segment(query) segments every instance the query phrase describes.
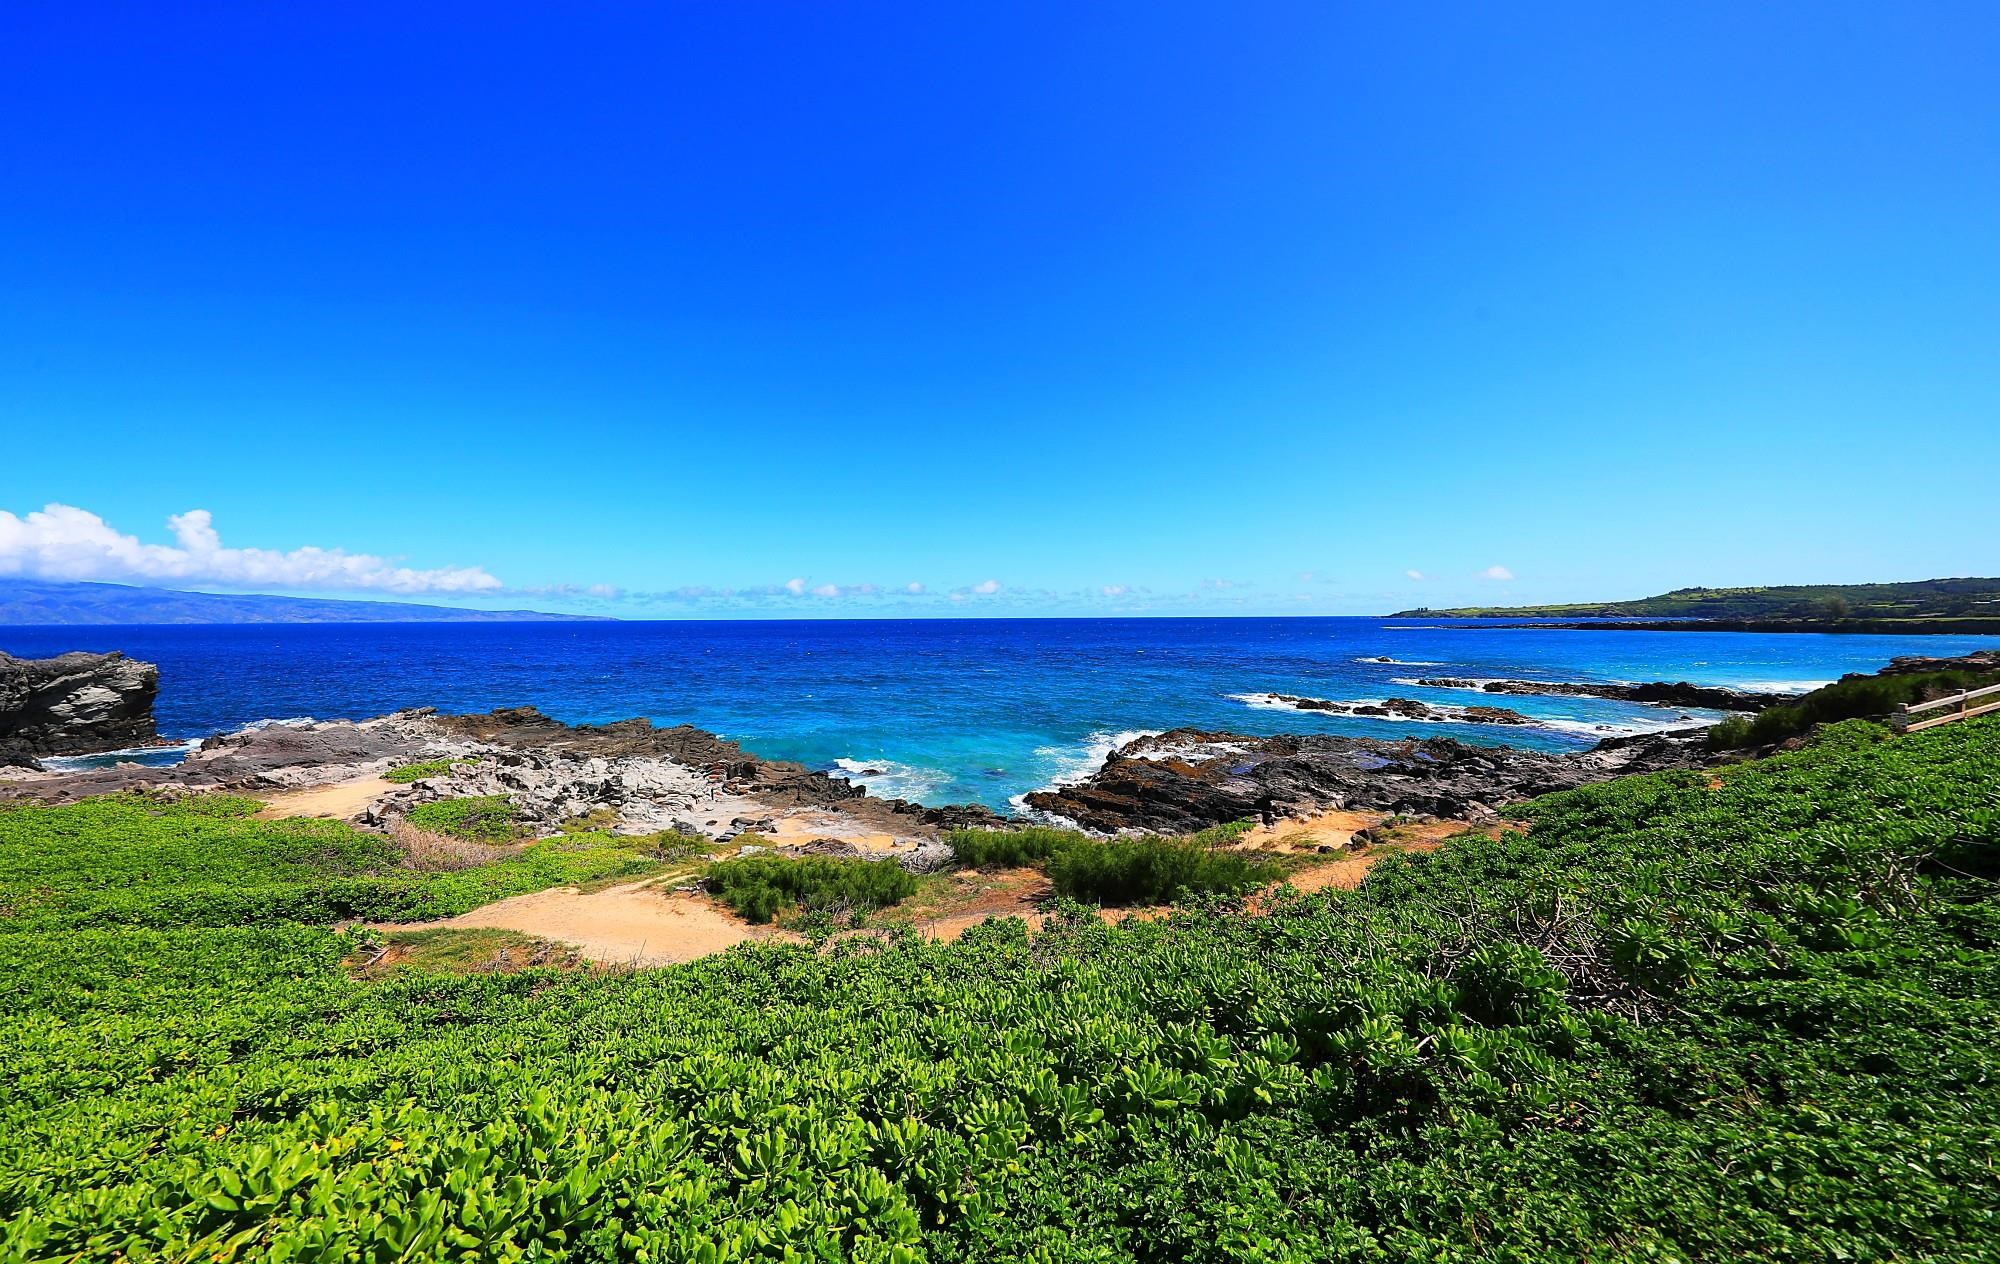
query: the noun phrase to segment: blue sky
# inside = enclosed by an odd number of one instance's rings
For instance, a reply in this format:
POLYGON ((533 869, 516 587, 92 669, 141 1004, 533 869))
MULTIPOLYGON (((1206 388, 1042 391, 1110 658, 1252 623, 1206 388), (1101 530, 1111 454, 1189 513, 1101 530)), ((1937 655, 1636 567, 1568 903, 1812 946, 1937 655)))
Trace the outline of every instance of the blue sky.
POLYGON ((1634 596, 1685 584, 1866 580, 2000 572, 2000 8, 1986 4, 1175 5, 15 5, 0 54, 0 572, 378 595, 633 614, 1362 613, 1416 604, 1634 596))

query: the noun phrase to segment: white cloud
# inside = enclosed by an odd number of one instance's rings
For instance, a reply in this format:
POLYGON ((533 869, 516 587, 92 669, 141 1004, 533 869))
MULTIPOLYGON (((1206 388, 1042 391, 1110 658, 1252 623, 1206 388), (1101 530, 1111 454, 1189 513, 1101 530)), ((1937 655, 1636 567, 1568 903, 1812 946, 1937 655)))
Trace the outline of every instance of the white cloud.
POLYGON ((825 584, 815 587, 811 590, 813 595, 824 598, 831 598, 840 596, 842 591, 838 585, 832 584, 825 584))
POLYGON ((288 551, 224 547, 209 511, 199 508, 168 518, 175 545, 148 544, 114 529, 97 515, 73 506, 53 504, 20 517, 0 509, 0 574, 67 580, 209 584, 231 588, 419 593, 478 593, 502 589, 502 582, 480 567, 408 568, 373 555, 309 546, 288 551))
POLYGON ((925 590, 925 585, 921 582, 914 581, 907 584, 904 590, 910 594, 922 594, 925 590))
POLYGON ((1106 597, 1119 597, 1127 594, 1129 590, 1126 585, 1118 584, 1104 585, 1100 590, 1101 594, 1106 597))
POLYGON ((1208 578, 1200 581, 1198 587, 1203 590, 1216 591, 1224 591, 1242 587, 1250 587, 1249 581, 1235 580, 1224 578, 1208 578))
POLYGON ((1510 581, 1515 579, 1515 575, 1506 567, 1499 565, 1493 565, 1481 572, 1482 578, 1499 581, 1510 581))
POLYGON ((806 581, 802 578, 795 577, 786 581, 782 587, 787 591, 796 596, 801 595, 806 591, 806 581))
POLYGON ((990 595, 1000 591, 1001 585, 997 580, 988 579, 973 585, 971 591, 977 594, 990 595))
POLYGON ((1414 581, 1422 581, 1427 577, 1420 570, 1414 569, 1408 569, 1405 573, 1408 578, 1414 581))

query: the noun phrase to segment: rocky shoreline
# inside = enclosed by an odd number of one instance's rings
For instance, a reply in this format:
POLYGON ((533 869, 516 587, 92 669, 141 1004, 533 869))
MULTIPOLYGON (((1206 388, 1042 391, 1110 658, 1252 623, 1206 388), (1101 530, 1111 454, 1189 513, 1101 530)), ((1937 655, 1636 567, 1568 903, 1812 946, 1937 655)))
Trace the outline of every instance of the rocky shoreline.
POLYGON ((1752 712, 1794 700, 1797 695, 1694 685, 1688 682, 1613 683, 1555 682, 1512 679, 1486 680, 1446 677, 1416 679, 1419 687, 1478 691, 1492 694, 1542 696, 1583 696, 1638 703, 1672 709, 1689 708, 1752 712))
POLYGON ((1531 718, 1511 709, 1476 705, 1460 707, 1435 707, 1413 699, 1393 697, 1378 701, 1341 701, 1278 693, 1244 694, 1241 699, 1254 705, 1283 707, 1295 710, 1375 718, 1398 718, 1422 722, 1444 722, 1527 726, 1535 723, 1531 718))
POLYGON ((530 832, 550 833, 579 820, 626 834, 674 831, 720 840, 772 832, 827 852, 873 850, 921 871, 948 861, 940 830, 960 824, 995 824, 1003 819, 982 807, 929 807, 901 800, 875 798, 846 780, 793 763, 758 758, 735 743, 691 726, 657 727, 640 718, 601 726, 563 724, 528 706, 472 715, 443 715, 428 707, 363 721, 267 723, 207 739, 181 763, 163 767, 132 764, 62 773, 24 772, 0 783, 0 801, 64 802, 99 794, 138 790, 173 794, 214 791, 267 795, 377 780, 394 768, 415 763, 456 760, 441 772, 404 785, 380 782, 351 819, 367 828, 392 829, 418 804, 448 798, 503 795, 530 832))
POLYGON ((1618 776, 1702 765, 1708 760, 1702 728, 1604 740, 1588 751, 1554 754, 1503 746, 1475 746, 1443 738, 1390 741, 1323 735, 1255 736, 1184 728, 1136 740, 1115 750, 1096 774, 1077 784, 1027 795, 1028 806, 1095 832, 1187 832, 1245 818, 1267 823, 1343 808, 1472 820, 1490 817, 1505 804, 1618 776))
MULTIPOLYGON (((62 801, 130 789, 174 793, 222 790, 261 795, 370 782, 351 819, 367 828, 392 829, 418 804, 445 798, 504 795, 528 829, 548 833, 579 821, 623 832, 677 831, 720 840, 745 836, 813 854, 878 854, 926 872, 949 859, 942 832, 956 826, 999 826, 1009 819, 976 804, 935 807, 875 796, 843 777, 789 762, 763 759, 708 731, 635 719, 604 725, 567 725, 529 706, 453 716, 426 707, 364 721, 270 723, 207 739, 181 763, 162 767, 128 764, 70 772, 32 771, 34 754, 127 748, 156 741, 151 712, 158 670, 116 655, 71 654, 48 660, 0 659, 0 735, 21 770, 0 781, 0 800, 62 801), (380 780, 399 765, 456 760, 408 785, 380 780)), ((1609 778, 1710 763, 1703 726, 1671 731, 1606 739, 1588 750, 1560 753, 1468 744, 1448 738, 1385 740, 1319 734, 1266 736, 1183 728, 1120 745, 1088 778, 1026 795, 1032 814, 1097 833, 1185 833, 1240 819, 1274 822, 1344 808, 1478 821, 1512 802, 1609 778)), ((1620 685, 1436 677, 1416 684, 1497 694, 1554 692, 1660 705, 1740 709, 1786 697, 1675 683, 1620 685)), ((1245 698, 1301 710, 1512 726, 1535 722, 1507 708, 1433 706, 1407 699, 1349 703, 1272 693, 1245 698)), ((2000 651, 1955 659, 1897 658, 1883 675, 1987 665, 2000 670, 2000 651)))

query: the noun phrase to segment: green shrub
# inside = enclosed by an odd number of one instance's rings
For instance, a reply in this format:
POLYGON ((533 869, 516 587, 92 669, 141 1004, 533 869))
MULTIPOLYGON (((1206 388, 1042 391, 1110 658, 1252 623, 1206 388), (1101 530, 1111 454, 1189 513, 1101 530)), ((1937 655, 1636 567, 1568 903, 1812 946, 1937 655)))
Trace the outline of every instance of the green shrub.
POLYGON ((396 767, 383 774, 385 780, 399 784, 405 784, 445 774, 453 767, 477 762, 468 758, 444 758, 415 762, 396 767))
POLYGON ((1238 894, 1278 878, 1280 867, 1245 853, 1214 850, 1192 840, 1156 836, 1083 843, 1057 851, 1048 861, 1048 873, 1059 895, 1085 902, 1116 906, 1172 903, 1192 894, 1238 894))
POLYGON ((418 805, 410 810, 406 819, 417 828, 474 841, 498 843, 514 840, 521 831, 516 822, 516 811, 505 796, 494 795, 443 799, 418 805))
POLYGON ((1885 718, 1900 705, 1921 702, 2000 682, 2000 673, 1954 670, 1891 676, 1850 676, 1811 692, 1794 701, 1767 708, 1752 717, 1730 717, 1708 730, 1709 747, 1719 750, 1772 745, 1807 732, 1815 726, 1855 718, 1885 718))
POLYGON ((892 860, 881 861, 754 855, 718 862, 710 867, 707 877, 708 888, 749 922, 768 923, 780 908, 793 903, 806 910, 865 910, 892 906, 916 892, 917 878, 892 860))
POLYGON ((1060 850, 1089 841, 1086 835, 1075 831, 1032 826, 1000 830, 966 828, 949 831, 947 840, 959 865, 972 868, 1015 868, 1040 864, 1060 850))
POLYGON ((1257 823, 1250 820, 1237 820, 1208 827, 1189 836, 1190 841, 1202 846, 1219 847, 1231 845, 1255 828, 1257 823))

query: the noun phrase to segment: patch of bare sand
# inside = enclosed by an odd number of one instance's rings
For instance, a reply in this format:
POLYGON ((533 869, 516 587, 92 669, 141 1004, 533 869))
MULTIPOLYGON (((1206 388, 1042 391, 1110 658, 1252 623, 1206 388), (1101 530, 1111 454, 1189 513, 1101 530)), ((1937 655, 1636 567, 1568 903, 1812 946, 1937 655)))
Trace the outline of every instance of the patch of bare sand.
POLYGON ((590 960, 615 964, 653 965, 694 960, 749 940, 785 940, 796 938, 776 929, 749 925, 706 900, 687 893, 662 890, 647 880, 586 892, 574 887, 556 888, 505 899, 443 921, 379 927, 386 930, 454 928, 500 928, 570 944, 590 960))
POLYGON ((1283 819, 1270 824, 1260 824, 1240 837, 1235 845, 1243 848, 1286 851, 1314 850, 1321 845, 1344 846, 1355 832, 1375 826, 1387 818, 1385 813, 1347 810, 1332 810, 1307 817, 1283 819))
POLYGON ((1292 887, 1305 894, 1326 890, 1353 890, 1373 866, 1387 856, 1399 852, 1422 853, 1437 850, 1442 844, 1436 841, 1422 839, 1371 848, 1365 852, 1341 856, 1291 875, 1288 881, 1292 887))
POLYGON ((808 812, 776 817, 771 828, 760 833, 780 846, 796 846, 816 839, 830 838, 851 844, 860 851, 872 853, 887 853, 913 840, 886 832, 869 830, 848 818, 832 812, 808 812))
POLYGON ((348 820, 358 816, 375 802, 398 788, 377 774, 345 781, 258 795, 266 806, 255 815, 260 819, 276 819, 296 817, 318 817, 348 820))

